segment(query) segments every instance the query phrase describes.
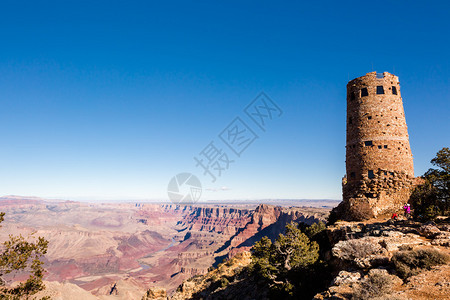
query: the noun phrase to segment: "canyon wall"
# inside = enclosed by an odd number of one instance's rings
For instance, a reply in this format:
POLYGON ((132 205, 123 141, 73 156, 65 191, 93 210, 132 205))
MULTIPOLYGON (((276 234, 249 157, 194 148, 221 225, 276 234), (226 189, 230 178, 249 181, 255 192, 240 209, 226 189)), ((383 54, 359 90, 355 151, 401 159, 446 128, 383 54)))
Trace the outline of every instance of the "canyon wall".
POLYGON ((47 271, 46 280, 72 283, 98 296, 104 296, 105 291, 111 290, 114 285, 121 286, 135 284, 128 288, 134 290, 152 286, 163 286, 170 291, 174 289, 184 280, 192 276, 206 273, 209 268, 238 253, 248 249, 263 236, 274 238, 283 231, 286 224, 292 221, 311 223, 323 220, 328 213, 328 209, 285 207, 266 205, 252 206, 208 205, 184 206, 168 204, 116 203, 96 204, 72 202, 50 202, 33 199, 22 202, 12 199, 2 202, 0 198, 0 210, 6 211, 6 218, 0 233, 0 238, 4 241, 9 233, 29 235, 36 230, 36 236, 42 236, 49 240, 49 248, 44 260, 47 271))

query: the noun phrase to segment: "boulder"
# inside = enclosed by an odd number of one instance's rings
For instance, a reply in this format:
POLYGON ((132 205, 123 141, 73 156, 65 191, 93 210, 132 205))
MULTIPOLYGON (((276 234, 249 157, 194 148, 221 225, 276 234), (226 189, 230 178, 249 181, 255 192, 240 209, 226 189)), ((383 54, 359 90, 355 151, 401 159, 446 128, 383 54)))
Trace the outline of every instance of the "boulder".
POLYGON ((432 238, 440 233, 440 232, 439 228, 432 224, 426 224, 422 226, 421 226, 419 230, 420 234, 428 238, 432 238))
POLYGON ((338 276, 335 277, 332 282, 332 285, 337 286, 339 286, 345 284, 352 284, 358 281, 361 277, 361 273, 359 272, 354 272, 340 271, 338 275, 338 276))
POLYGON ((445 231, 441 231, 441 232, 434 236, 434 238, 431 243, 432 245, 436 245, 449 247, 450 245, 450 232, 445 231))

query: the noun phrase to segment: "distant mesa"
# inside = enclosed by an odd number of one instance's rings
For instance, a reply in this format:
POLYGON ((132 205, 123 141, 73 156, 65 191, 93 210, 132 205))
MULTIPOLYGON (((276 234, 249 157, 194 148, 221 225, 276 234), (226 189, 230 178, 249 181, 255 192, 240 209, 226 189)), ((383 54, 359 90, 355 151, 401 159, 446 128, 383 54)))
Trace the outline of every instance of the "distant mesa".
POLYGON ((8 196, 4 196, 0 197, 0 206, 10 205, 25 204, 39 204, 44 203, 44 199, 38 197, 32 196, 24 196, 10 195, 6 195, 8 196))

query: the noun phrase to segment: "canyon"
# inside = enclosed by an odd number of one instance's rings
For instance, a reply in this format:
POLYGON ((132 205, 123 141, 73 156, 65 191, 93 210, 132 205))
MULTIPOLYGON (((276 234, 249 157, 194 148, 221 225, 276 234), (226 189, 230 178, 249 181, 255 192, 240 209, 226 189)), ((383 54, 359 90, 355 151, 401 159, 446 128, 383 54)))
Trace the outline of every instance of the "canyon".
POLYGON ((286 224, 292 221, 311 224, 325 219, 335 202, 292 201, 282 202, 279 206, 244 202, 236 203, 207 203, 191 205, 177 205, 166 203, 95 203, 47 200, 33 197, 22 197, 9 196, 0 198, 0 210, 7 214, 0 230, 0 241, 6 240, 9 234, 21 234, 30 238, 41 236, 49 241, 48 251, 44 259, 47 272, 45 278, 50 295, 64 294, 65 299, 72 292, 75 299, 84 293, 86 299, 140 299, 147 289, 162 287, 170 294, 185 280, 196 275, 206 274, 210 268, 238 253, 249 250, 253 244, 264 236, 274 238, 283 231, 286 224))

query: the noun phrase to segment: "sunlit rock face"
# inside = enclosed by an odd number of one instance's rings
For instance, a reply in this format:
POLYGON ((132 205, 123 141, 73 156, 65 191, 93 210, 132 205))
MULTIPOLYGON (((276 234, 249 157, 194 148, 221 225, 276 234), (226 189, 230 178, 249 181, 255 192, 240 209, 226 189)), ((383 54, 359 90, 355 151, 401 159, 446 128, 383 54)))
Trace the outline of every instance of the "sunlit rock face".
POLYGON ((36 236, 42 236, 49 240, 49 249, 45 258, 46 280, 73 283, 95 295, 101 296, 112 291, 120 294, 120 290, 145 293, 149 286, 163 286, 169 293, 184 280, 192 276, 206 273, 209 268, 226 258, 249 249, 257 240, 266 235, 273 238, 283 231, 286 224, 292 221, 302 221, 310 224, 324 219, 329 209, 281 207, 266 205, 207 205, 185 206, 166 204, 121 203, 109 204, 93 204, 67 201, 63 202, 52 202, 39 199, 19 198, 0 199, 0 211, 6 211, 6 218, 0 231, 0 238, 5 240, 10 233, 27 235, 36 230, 36 236))

